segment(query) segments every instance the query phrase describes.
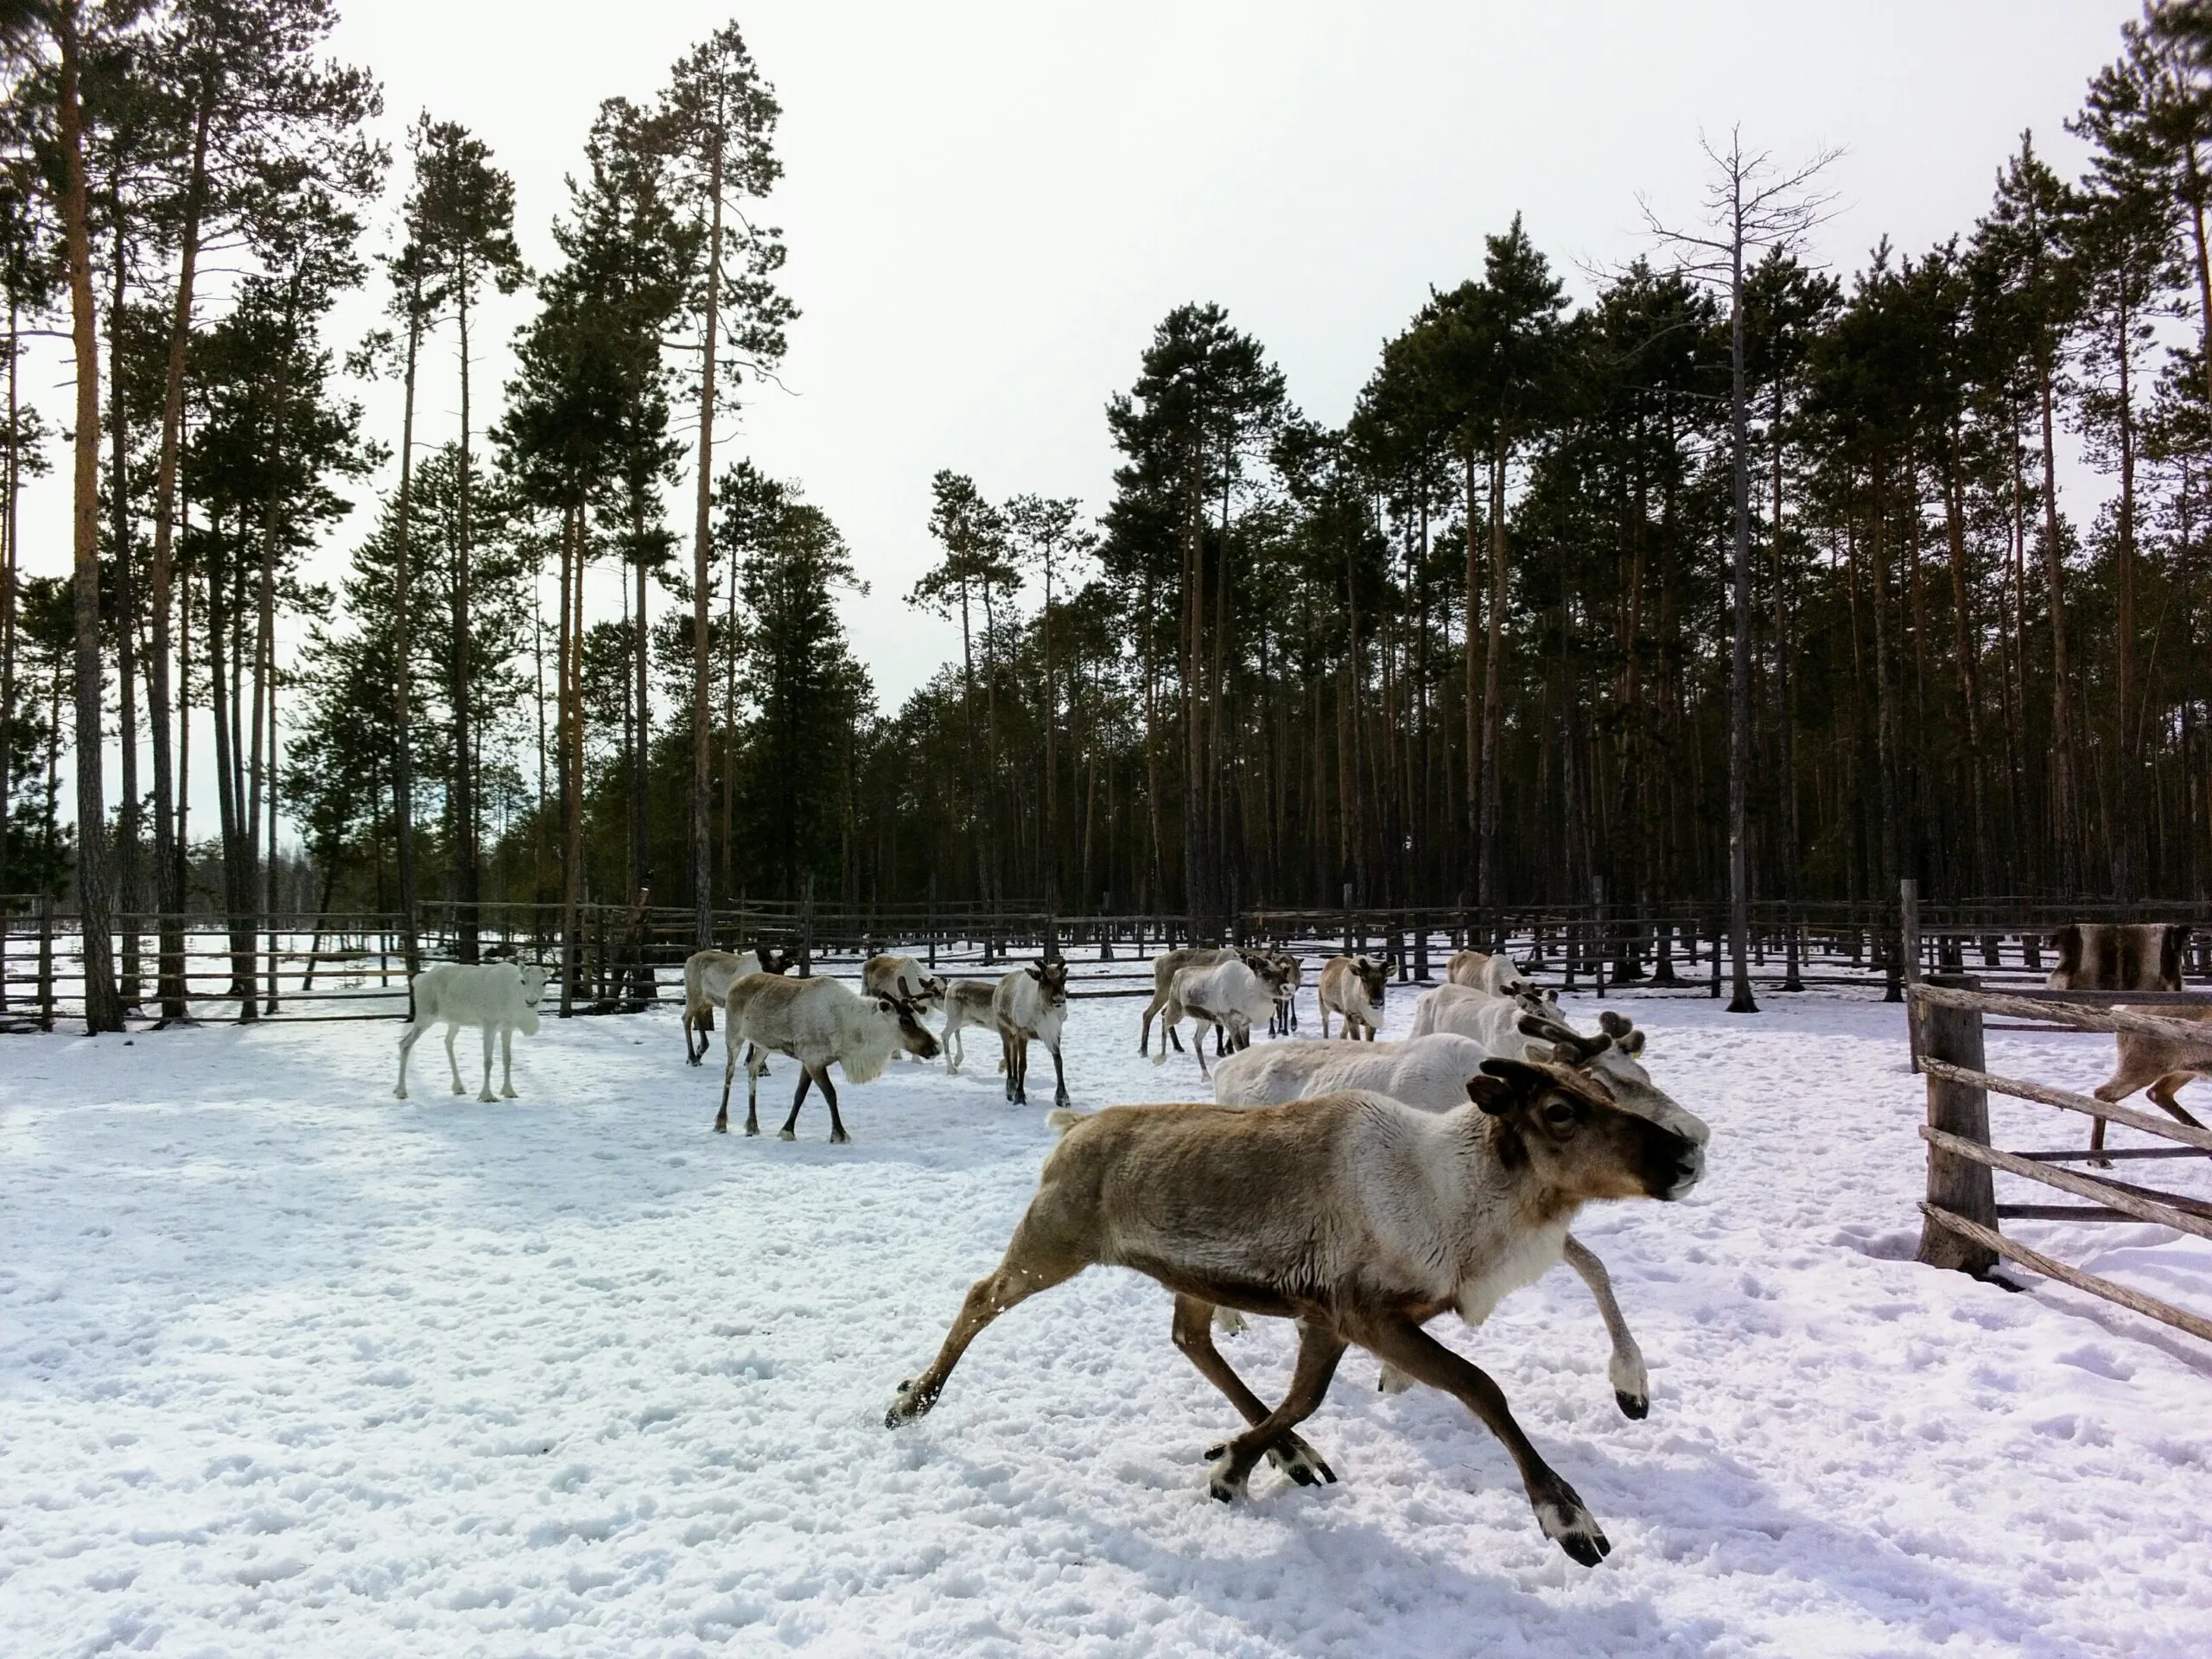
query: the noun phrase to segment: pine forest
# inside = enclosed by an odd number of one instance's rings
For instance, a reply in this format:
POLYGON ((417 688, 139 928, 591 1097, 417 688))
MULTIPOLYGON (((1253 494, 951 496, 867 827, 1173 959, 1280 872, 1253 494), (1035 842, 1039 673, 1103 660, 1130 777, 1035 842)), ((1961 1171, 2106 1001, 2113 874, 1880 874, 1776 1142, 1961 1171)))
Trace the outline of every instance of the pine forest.
POLYGON ((906 603, 957 633, 958 653, 895 708, 882 703, 840 615, 864 568, 824 503, 747 455, 740 414, 772 385, 805 306, 784 272, 777 90, 734 22, 600 108, 570 164, 545 269, 524 260, 513 180, 461 110, 420 113, 387 145, 376 73, 333 58, 334 0, 31 0, 7 6, 0 245, 9 339, 0 632, 0 893, 51 893, 84 918, 88 1020, 111 1028, 127 999, 177 1004, 185 930, 213 925, 250 955, 261 917, 450 907, 466 961, 486 906, 678 907, 704 943, 738 899, 1172 915, 1203 937, 1255 907, 1764 905, 1881 899, 1908 877, 1937 899, 2202 899, 2212 876, 2212 3, 2156 0, 2094 66, 2069 130, 2088 165, 2069 178, 2032 132, 1991 157, 1986 208, 1935 246, 1874 246, 1847 272, 1813 261, 1832 157, 1768 155, 1748 133, 1709 138, 1702 215, 1649 224, 1645 256, 1596 273, 1548 252, 1537 211, 1490 228, 1480 264, 1413 295, 1342 427, 1310 419, 1267 346, 1212 296, 1168 310, 1099 397, 1109 499, 985 491, 953 444, 929 489, 930 565, 906 572, 906 603), (59 473, 72 500, 68 551, 18 548, 22 490, 59 473), (510 375, 471 377, 489 298, 528 303, 510 375), (64 341, 74 385, 37 386, 18 370, 35 340, 64 341), (333 308, 372 295, 382 326, 347 338, 333 308), (419 442, 418 410, 459 410, 457 439, 419 442), (585 604, 585 573, 620 573, 621 609, 585 604), (369 381, 397 390, 391 430, 362 416, 369 381), (334 583, 305 568, 331 547, 346 562, 334 583), (144 955, 115 917, 151 917, 144 955))

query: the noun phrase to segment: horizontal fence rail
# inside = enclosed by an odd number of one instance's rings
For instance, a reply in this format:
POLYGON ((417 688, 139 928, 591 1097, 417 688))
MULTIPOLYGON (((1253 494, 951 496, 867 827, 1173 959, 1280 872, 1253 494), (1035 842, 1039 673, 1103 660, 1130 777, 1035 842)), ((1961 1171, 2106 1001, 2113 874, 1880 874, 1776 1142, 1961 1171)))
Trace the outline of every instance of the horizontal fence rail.
POLYGON ((1964 975, 1909 987, 1915 1069, 1928 1077, 1928 1122, 1918 1130, 1929 1152, 1920 1261, 1982 1274, 2002 1258, 2212 1343, 2212 1319, 2053 1258, 2004 1235, 2000 1223, 2009 1219, 2080 1224, 2146 1223, 2212 1240, 2212 1200, 2057 1166, 2075 1162, 2212 1157, 2212 1129, 2044 1084, 1993 1073, 1983 1058, 1984 1015, 2028 1014, 2063 1028, 2178 1040, 2201 1051, 2212 1047, 2212 1027, 2116 1004, 2212 1008, 2212 995, 2191 992, 1991 992, 1964 975), (2166 1147, 2014 1152, 1992 1146, 1986 1101, 1993 1093, 2100 1120, 2109 1120, 2175 1145, 2166 1147), (2088 1201, 2072 1205, 1997 1202, 1993 1178, 1999 1172, 2088 1201))
MULTIPOLYGON (((1350 950, 1394 957, 1400 982, 1433 982, 1458 948, 1505 949, 1529 978, 1550 990, 1614 995, 1721 995, 1726 976, 1725 911, 1719 905, 1255 907, 1208 925, 1161 913, 1061 914, 1049 909, 974 905, 818 906, 804 899, 745 902, 712 913, 710 938, 724 949, 764 943, 791 949, 804 971, 849 973, 873 950, 912 953, 938 971, 988 973, 1030 957, 1056 954, 1096 962, 1075 994, 1096 997, 1143 995, 1150 981, 1141 964, 1159 951, 1196 942, 1268 944, 1312 957, 1350 950)), ((406 945, 411 934, 425 963, 495 953, 541 961, 554 969, 564 1012, 639 1009, 671 995, 696 937, 694 912, 678 906, 433 902, 419 906, 412 928, 394 913, 255 916, 233 930, 223 917, 191 915, 169 971, 181 976, 188 1018, 397 1018, 407 1009, 406 945)), ((1906 882, 1897 900, 1753 905, 1749 964, 1760 995, 1815 990, 1902 998, 1907 984, 1973 959, 1978 973, 2018 995, 2041 990, 2050 930, 2069 919, 2151 919, 2204 925, 2188 967, 2212 977, 2212 904, 2063 905, 2022 899, 1921 905, 1906 882)), ((0 895, 0 1029, 41 1027, 82 1015, 81 923, 43 895, 0 895)), ((113 949, 130 1007, 150 1018, 158 1009, 158 917, 132 914, 118 918, 113 949)), ((2056 1022, 2049 1006, 2009 1009, 2024 1019, 2056 1022)))

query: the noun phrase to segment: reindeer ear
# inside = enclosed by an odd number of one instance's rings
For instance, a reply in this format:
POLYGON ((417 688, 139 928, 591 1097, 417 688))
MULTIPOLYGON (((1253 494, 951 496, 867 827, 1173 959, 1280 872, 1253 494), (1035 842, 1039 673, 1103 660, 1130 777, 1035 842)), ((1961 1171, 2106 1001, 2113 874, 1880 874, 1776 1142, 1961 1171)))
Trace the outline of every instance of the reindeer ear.
POLYGON ((1030 977, 1041 982, 1043 976, 1041 967, 1033 965, 1025 969, 1030 977))
POLYGON ((1465 1086, 1470 1100, 1485 1113, 1493 1116, 1500 1115, 1510 1109, 1516 1096, 1510 1084, 1498 1077, 1479 1074, 1469 1079, 1465 1086))
POLYGON ((1529 1100, 1543 1089, 1552 1085, 1554 1079, 1539 1066, 1517 1059, 1493 1058, 1484 1061, 1479 1076, 1471 1079, 1467 1085, 1471 1098, 1486 1112, 1495 1116, 1509 1109, 1515 1100, 1529 1100))

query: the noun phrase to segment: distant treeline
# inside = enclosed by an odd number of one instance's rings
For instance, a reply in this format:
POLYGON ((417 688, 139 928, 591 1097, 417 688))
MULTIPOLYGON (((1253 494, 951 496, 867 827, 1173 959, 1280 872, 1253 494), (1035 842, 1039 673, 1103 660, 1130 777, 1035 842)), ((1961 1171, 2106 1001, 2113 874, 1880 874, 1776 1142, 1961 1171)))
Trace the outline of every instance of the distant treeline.
POLYGON ((224 907, 246 950, 283 818, 302 830, 322 901, 345 910, 520 899, 709 906, 818 892, 851 908, 923 900, 1219 917, 1251 906, 1711 902, 1734 883, 1738 900, 1872 897, 1912 874, 1929 897, 2203 894, 2212 817, 2203 612, 2211 442, 2212 3, 2168 0, 2128 27, 2072 124, 2092 162, 2069 183, 2024 134, 1980 220, 1930 250, 1875 249, 1847 282, 1803 264, 1820 168, 1779 173, 1736 146, 1716 155, 1715 219, 1670 234, 1578 306, 1520 219, 1490 238, 1482 271, 1419 302, 1339 429, 1304 417, 1263 346, 1208 303, 1170 312, 1103 412, 1119 465, 1107 503, 988 495, 953 467, 934 480, 935 560, 907 598, 957 625, 962 652, 894 712, 881 711, 836 615, 854 556, 803 489, 715 450, 716 429, 777 365, 798 310, 779 289, 775 97, 733 23, 592 122, 554 226, 555 266, 524 268, 512 181, 465 126, 423 113, 396 156, 370 135, 382 95, 367 71, 327 61, 329 0, 47 1, 9 12, 0 254, 10 336, 0 627, 0 892, 70 887, 83 909, 184 911, 194 768, 216 777, 224 907), (76 563, 67 582, 19 578, 15 501, 60 455, 69 443, 76 563), (72 408, 41 416, 15 369, 32 330, 68 334, 79 372, 72 408), (529 294, 507 384, 471 383, 486 294, 529 294), (2069 519, 2054 484, 2070 437, 2109 485, 2094 523, 2069 519), (73 837, 55 788, 63 755, 119 743, 122 800, 79 766, 73 837), (337 296, 367 283, 388 301, 388 327, 365 341, 327 338, 337 296), (379 374, 403 390, 397 429, 366 430, 351 387, 379 374), (297 574, 334 536, 352 538, 351 573, 334 593, 297 574), (420 394, 461 412, 456 438, 417 436, 420 394), (584 603, 592 567, 620 572, 620 613, 584 603), (349 519, 346 485, 391 479, 366 524, 349 519), (312 625, 299 661, 276 660, 283 616, 312 625))

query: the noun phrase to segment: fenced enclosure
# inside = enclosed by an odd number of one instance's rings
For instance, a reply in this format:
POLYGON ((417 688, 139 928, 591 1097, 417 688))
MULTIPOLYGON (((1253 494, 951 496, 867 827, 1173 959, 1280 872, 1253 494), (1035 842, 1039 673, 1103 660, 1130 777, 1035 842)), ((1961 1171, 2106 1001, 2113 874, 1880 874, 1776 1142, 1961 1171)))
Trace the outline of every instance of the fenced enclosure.
MULTIPOLYGON (((1169 913, 1077 915, 977 906, 823 906, 798 902, 747 902, 713 912, 713 943, 737 950, 761 941, 792 948, 805 971, 850 976, 870 950, 900 950, 945 970, 987 970, 1016 959, 1055 953, 1096 962, 1076 995, 1100 997, 1146 994, 1153 954, 1192 942, 1270 943, 1313 958, 1345 950, 1394 956, 1400 982, 1433 982, 1457 948, 1504 948, 1535 982, 1559 992, 1720 996, 1726 976, 1726 915, 1723 906, 1618 906, 1247 910, 1208 928, 1169 913)), ((1891 902, 1763 904, 1752 907, 1748 960, 1760 995, 1821 990, 1903 999, 1907 983, 1926 971, 1961 970, 1970 960, 1993 985, 2026 989, 2042 984, 2045 938, 2057 925, 2081 920, 2185 922, 2197 928, 2190 970, 2212 976, 2212 903, 2088 905, 1997 898, 1923 906, 1908 880, 1891 902)), ((406 1011, 407 925, 399 914, 258 915, 238 925, 207 913, 187 918, 173 969, 181 979, 191 1020, 400 1018, 406 1011)), ((430 903, 418 908, 413 931, 424 963, 510 953, 556 967, 560 1013, 636 1010, 670 994, 696 939, 690 908, 583 904, 572 915, 562 905, 430 903)), ((83 1013, 81 922, 43 895, 0 895, 0 1029, 48 1028, 83 1013)), ((157 1014, 158 917, 118 917, 111 945, 130 1007, 157 1014)))
POLYGON ((2206 1046, 2212 1027, 2138 1011, 2143 1007, 2212 1008, 2212 995, 2193 992, 1986 991, 1972 976, 1946 976, 1909 986, 1915 1069, 1928 1077, 1928 1122, 1919 1130, 1928 1147, 1927 1193, 1918 1259, 1930 1265, 1984 1275, 2002 1258, 2212 1343, 2212 1319, 2056 1259, 2004 1235, 2000 1224, 2007 1219, 2095 1224, 2148 1222, 2212 1240, 2212 1204, 2202 1198, 2061 1166, 2103 1160, 2144 1161, 2212 1157, 2212 1129, 2030 1080, 1989 1072, 1984 1052, 1984 1015, 2013 1016, 2089 1033, 2131 1032, 2206 1046), (1992 1093, 2126 1125, 2172 1145, 2153 1147, 2008 1151, 1992 1147, 1987 1097, 1992 1093), (1994 1187, 1999 1172, 2056 1189, 2085 1204, 1999 1203, 1994 1187))

